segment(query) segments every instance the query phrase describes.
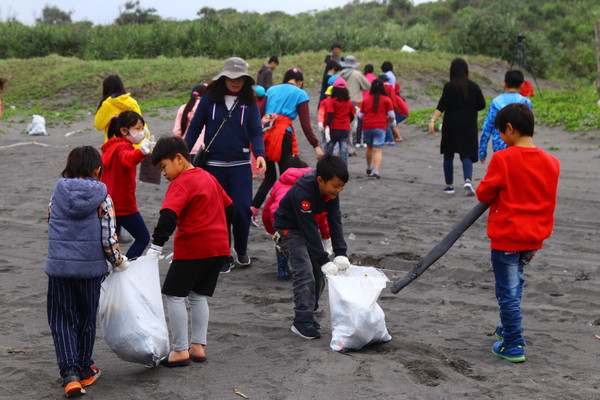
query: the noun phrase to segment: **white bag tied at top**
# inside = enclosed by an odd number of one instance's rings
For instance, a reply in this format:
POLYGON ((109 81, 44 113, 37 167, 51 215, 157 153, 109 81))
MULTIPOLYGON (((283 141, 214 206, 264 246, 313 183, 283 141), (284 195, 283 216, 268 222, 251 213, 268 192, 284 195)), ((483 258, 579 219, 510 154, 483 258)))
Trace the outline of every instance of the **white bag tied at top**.
POLYGON ((143 364, 149 367, 157 366, 161 360, 168 356, 169 350, 169 339, 163 306, 158 265, 158 260, 154 257, 143 256, 131 262, 130 266, 124 271, 111 273, 102 284, 99 308, 101 326, 106 343, 122 360, 143 364))
POLYGON ((392 338, 386 328, 384 312, 377 303, 378 298, 389 280, 383 272, 373 267, 367 267, 351 266, 346 273, 333 276, 327 275, 332 331, 332 338, 330 346, 333 350, 343 352, 351 349, 357 350, 369 344, 388 341, 392 338))

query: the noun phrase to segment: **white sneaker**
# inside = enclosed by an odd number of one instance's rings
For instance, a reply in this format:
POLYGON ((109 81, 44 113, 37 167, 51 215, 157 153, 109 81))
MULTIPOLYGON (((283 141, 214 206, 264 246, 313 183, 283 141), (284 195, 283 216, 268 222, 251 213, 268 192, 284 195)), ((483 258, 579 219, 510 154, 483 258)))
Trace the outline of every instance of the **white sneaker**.
POLYGON ((360 148, 361 146, 361 144, 360 143, 356 143, 355 146, 355 148, 360 148))
POLYGON ((472 185, 471 182, 465 182, 464 187, 465 194, 467 197, 471 197, 475 195, 475 190, 472 185))

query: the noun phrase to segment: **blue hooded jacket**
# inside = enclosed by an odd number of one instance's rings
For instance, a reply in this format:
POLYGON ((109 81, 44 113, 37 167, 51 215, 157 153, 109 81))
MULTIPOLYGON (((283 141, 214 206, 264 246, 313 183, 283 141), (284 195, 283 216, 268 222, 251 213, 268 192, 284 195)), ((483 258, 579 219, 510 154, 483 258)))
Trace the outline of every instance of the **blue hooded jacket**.
POLYGON ((106 273, 108 265, 105 258, 101 235, 101 219, 98 213, 99 208, 105 200, 107 193, 106 185, 98 180, 90 178, 62 178, 57 183, 51 198, 48 233, 49 237, 48 252, 45 268, 45 273, 49 276, 59 278, 72 278, 87 279, 100 277, 106 273))

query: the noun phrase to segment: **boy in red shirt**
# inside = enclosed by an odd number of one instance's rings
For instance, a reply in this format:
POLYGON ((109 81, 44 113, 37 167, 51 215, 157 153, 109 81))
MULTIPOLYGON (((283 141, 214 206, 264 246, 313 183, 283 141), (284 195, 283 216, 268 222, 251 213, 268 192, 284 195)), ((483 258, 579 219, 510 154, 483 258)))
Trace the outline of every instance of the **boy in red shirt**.
POLYGON ((174 136, 166 136, 159 139, 152 155, 152 162, 160 168, 164 177, 171 181, 162 206, 158 222, 153 234, 153 243, 145 255, 161 257, 163 245, 177 228, 174 243, 174 256, 162 287, 166 300, 173 342, 172 349, 167 358, 161 361, 161 365, 168 367, 188 366, 190 361, 205 362, 205 350, 209 313, 207 298, 213 295, 222 266, 230 252, 228 234, 228 224, 234 213, 233 203, 217 181, 211 174, 200 168, 196 168, 191 164, 188 148, 182 138, 174 136), (191 348, 188 341, 188 316, 185 301, 186 296, 189 300, 192 316, 192 329, 191 348))
POLYGON ((500 110, 495 119, 495 125, 508 148, 494 153, 484 177, 476 191, 479 202, 490 204, 487 233, 491 241, 491 259, 496 281, 496 294, 500 310, 500 323, 496 326, 495 336, 500 339, 493 346, 493 353, 511 362, 525 362, 523 330, 522 326, 521 301, 524 282, 524 266, 528 264, 552 232, 560 165, 555 157, 534 146, 532 139, 534 131, 534 118, 532 112, 526 105, 519 103, 512 103, 500 110))

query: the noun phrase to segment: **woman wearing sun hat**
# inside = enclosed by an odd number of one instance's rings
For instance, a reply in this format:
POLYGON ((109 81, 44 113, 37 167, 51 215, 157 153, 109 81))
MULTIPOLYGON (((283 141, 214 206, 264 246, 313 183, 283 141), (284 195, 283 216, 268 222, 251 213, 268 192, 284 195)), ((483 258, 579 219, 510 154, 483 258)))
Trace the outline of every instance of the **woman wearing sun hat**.
MULTIPOLYGON (((251 262, 247 249, 251 215, 250 206, 252 198, 252 174, 250 153, 251 147, 256 159, 256 167, 263 173, 266 167, 261 119, 253 88, 254 80, 248 73, 248 65, 244 59, 233 57, 225 60, 222 70, 207 87, 206 95, 202 97, 184 138, 190 150, 204 127, 205 130, 204 142, 206 146, 212 141, 204 168, 216 178, 234 203, 236 212, 233 228, 233 245, 235 261, 242 267, 248 267, 251 262)), ((227 273, 234 264, 229 262, 221 271, 227 273)))

